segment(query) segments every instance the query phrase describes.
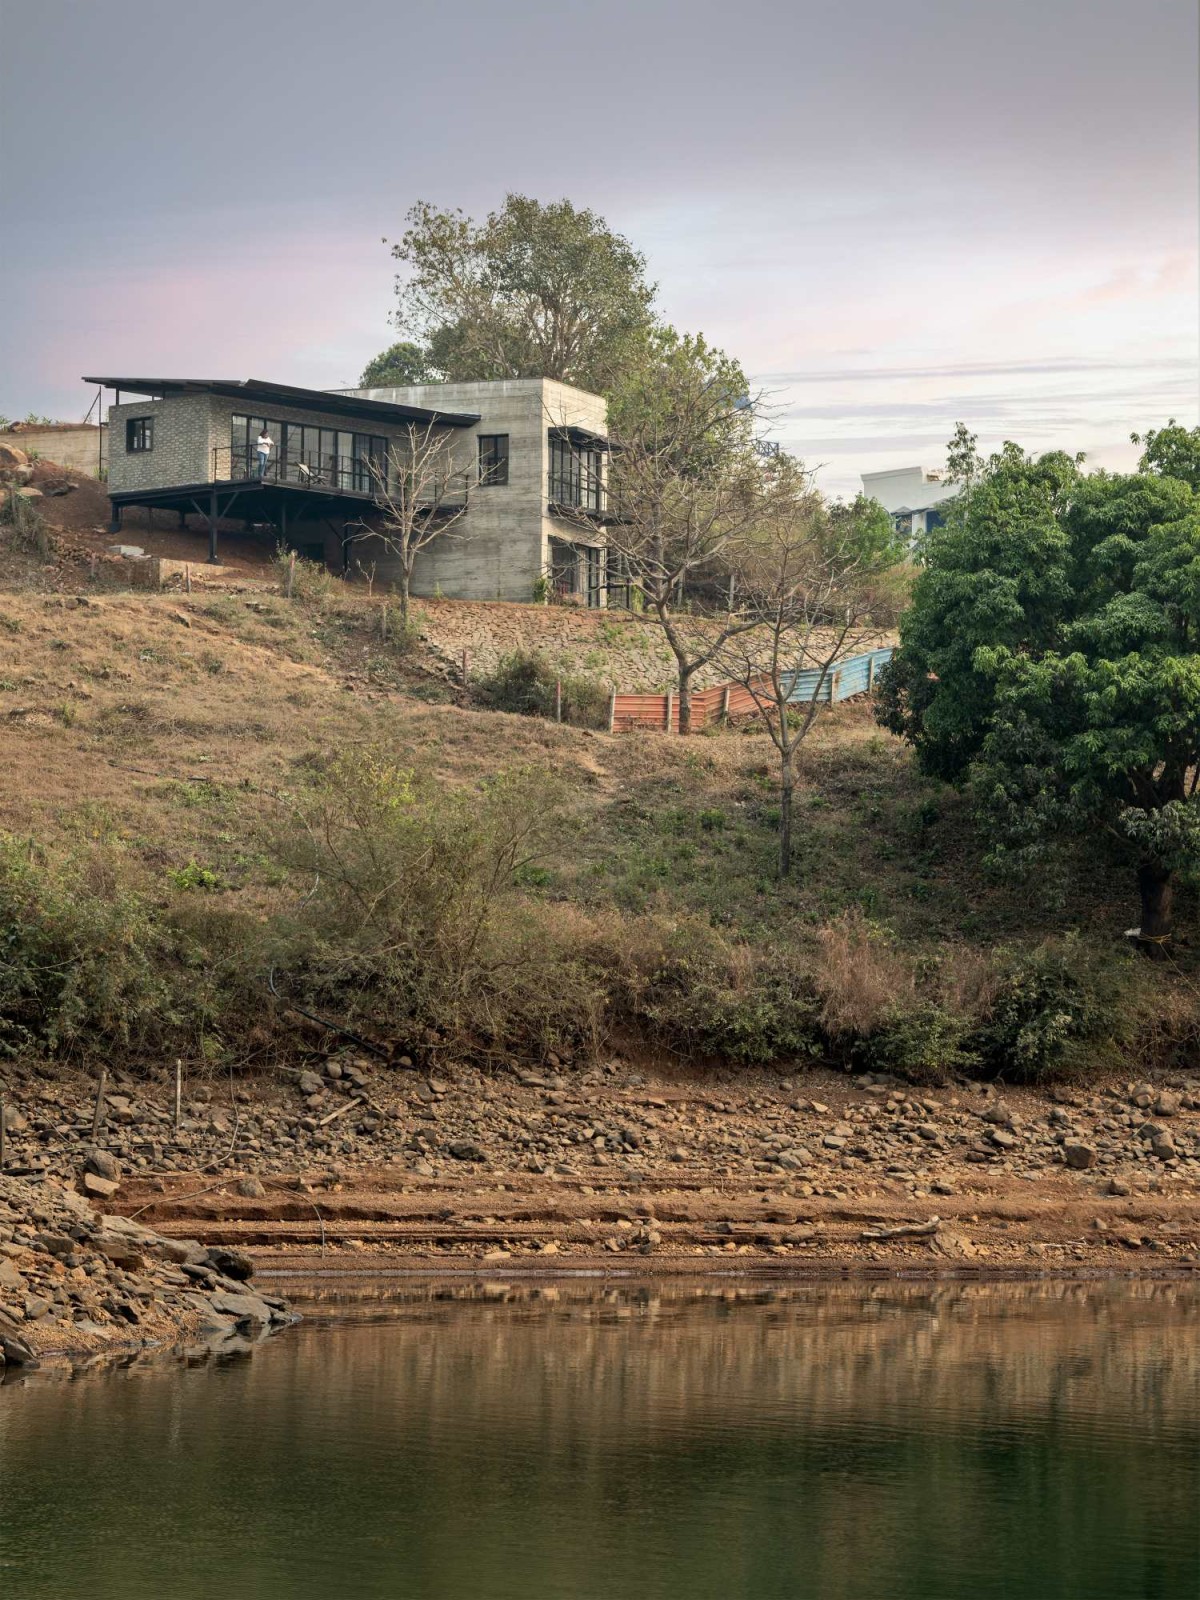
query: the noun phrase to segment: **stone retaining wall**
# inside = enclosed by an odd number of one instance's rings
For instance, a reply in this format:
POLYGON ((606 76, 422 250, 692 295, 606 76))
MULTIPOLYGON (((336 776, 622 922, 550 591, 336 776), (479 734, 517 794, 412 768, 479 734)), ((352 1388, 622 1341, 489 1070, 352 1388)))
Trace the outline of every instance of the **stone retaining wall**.
MULTIPOLYGON (((538 651, 568 675, 584 675, 612 688, 668 689, 675 680, 674 659, 655 626, 622 613, 594 611, 566 606, 427 600, 415 601, 415 614, 426 645, 460 672, 466 649, 469 677, 490 674, 503 658, 518 652, 538 651)), ((698 686, 719 680, 719 672, 705 677, 698 673, 698 686)))

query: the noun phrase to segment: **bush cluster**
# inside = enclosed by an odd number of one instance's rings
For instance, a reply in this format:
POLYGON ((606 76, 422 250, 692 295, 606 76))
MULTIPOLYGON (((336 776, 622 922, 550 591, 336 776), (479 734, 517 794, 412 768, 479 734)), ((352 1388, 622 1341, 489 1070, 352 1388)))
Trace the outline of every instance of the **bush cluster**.
POLYGON ((492 673, 478 678, 473 686, 476 703, 486 709, 551 718, 555 715, 557 686, 561 684, 561 713, 563 721, 576 726, 600 729, 607 727, 609 692, 603 683, 580 674, 562 672, 540 652, 518 651, 502 659, 492 673))
MULTIPOLYGON (((110 844, 52 860, 27 840, 0 839, 0 1051, 132 1057, 182 1053, 240 1061, 267 1046, 286 1050, 295 1016, 283 1006, 271 1013, 269 992, 409 1050, 431 1049, 483 1057, 567 1049, 588 1055, 619 1036, 690 1058, 751 1065, 819 1058, 937 1083, 954 1074, 1002 1075, 1010 1081, 1037 1081, 1112 1065, 1133 1045, 1145 967, 1122 952, 1104 956, 1068 936, 1012 952, 945 954, 923 970, 862 914, 843 915, 813 939, 772 946, 749 943, 699 917, 593 912, 554 898, 554 855, 575 846, 568 799, 543 770, 517 770, 450 794, 398 765, 385 750, 359 746, 314 763, 259 838, 282 884, 273 900, 253 899, 192 861, 149 881, 134 859, 110 844)), ((1158 1056, 1175 1050, 1196 1019, 1182 1016, 1145 1034, 1158 1056)))

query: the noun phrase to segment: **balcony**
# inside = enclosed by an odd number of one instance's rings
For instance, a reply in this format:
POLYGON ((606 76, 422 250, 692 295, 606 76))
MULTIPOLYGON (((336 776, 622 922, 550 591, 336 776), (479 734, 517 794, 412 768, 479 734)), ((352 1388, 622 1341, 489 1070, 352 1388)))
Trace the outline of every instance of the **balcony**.
MULTIPOLYGON (((328 495, 347 495, 377 502, 384 500, 384 490, 399 501, 407 489, 394 471, 394 464, 373 455, 346 456, 326 454, 273 453, 262 470, 256 450, 238 446, 219 446, 212 450, 212 483, 226 482, 300 489, 328 495)), ((419 491, 420 509, 432 514, 451 514, 466 509, 470 475, 464 471, 421 486, 419 491)))

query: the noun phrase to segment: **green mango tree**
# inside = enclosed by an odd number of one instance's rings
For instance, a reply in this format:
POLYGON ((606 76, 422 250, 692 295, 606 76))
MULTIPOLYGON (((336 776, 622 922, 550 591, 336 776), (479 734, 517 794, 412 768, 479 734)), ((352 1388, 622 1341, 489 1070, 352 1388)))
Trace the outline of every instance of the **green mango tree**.
POLYGON ((1083 473, 1080 459, 1054 453, 1035 459, 1010 443, 985 463, 963 448, 964 431, 956 435, 955 467, 961 487, 942 526, 929 535, 899 649, 881 682, 878 715, 883 724, 912 742, 923 770, 972 788, 988 833, 990 862, 1001 868, 1034 871, 1064 833, 1103 830, 1119 842, 1136 871, 1141 907, 1138 935, 1149 952, 1161 951, 1172 935, 1174 894, 1180 878, 1200 872, 1200 433, 1172 424, 1137 441, 1146 446, 1135 474, 1083 473))

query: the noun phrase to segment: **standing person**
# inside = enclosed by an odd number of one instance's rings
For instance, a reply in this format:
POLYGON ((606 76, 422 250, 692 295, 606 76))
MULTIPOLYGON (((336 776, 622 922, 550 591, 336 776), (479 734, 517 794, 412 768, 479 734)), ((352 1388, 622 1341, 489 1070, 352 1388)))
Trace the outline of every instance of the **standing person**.
POLYGON ((258 476, 261 481, 266 477, 273 442, 265 422, 257 439, 258 476))

